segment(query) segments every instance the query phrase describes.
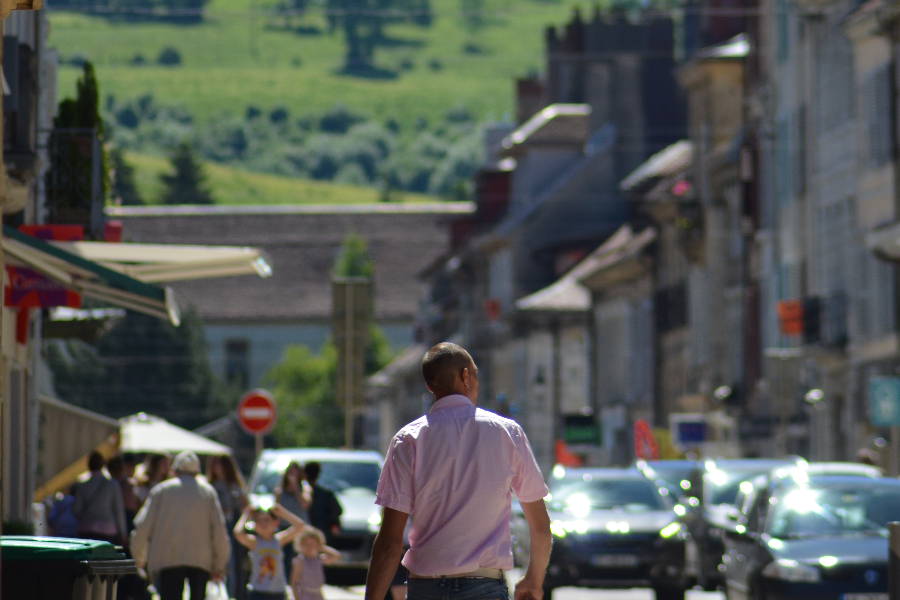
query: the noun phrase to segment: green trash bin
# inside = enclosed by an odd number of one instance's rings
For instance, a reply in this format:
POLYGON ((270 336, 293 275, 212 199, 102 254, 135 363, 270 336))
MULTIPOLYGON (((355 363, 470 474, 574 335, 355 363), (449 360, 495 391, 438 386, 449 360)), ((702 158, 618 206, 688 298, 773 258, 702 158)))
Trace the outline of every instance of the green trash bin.
POLYGON ((63 600, 115 600, 117 580, 123 576, 137 572, 134 562, 108 542, 78 539, 26 536, 1 536, 0 541, 0 597, 4 599, 63 600))

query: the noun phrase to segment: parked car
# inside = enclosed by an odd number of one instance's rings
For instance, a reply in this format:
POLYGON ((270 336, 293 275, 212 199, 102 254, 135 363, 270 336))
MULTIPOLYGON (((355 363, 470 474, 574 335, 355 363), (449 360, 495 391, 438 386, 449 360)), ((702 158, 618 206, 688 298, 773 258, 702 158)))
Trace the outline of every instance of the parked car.
POLYGON ((687 552, 687 572, 695 578, 696 583, 707 589, 714 589, 723 583, 719 567, 724 550, 724 536, 726 532, 733 530, 739 509, 735 505, 742 483, 761 475, 765 475, 780 468, 791 469, 805 465, 807 461, 797 456, 781 459, 745 459, 707 460, 702 463, 702 477, 698 481, 699 485, 689 491, 693 502, 684 502, 677 507, 681 521, 689 534, 687 552))
POLYGON ((748 521, 725 536, 726 550, 722 560, 728 600, 801 600, 813 598, 827 600, 886 600, 888 543, 886 524, 900 519, 900 481, 890 478, 827 475, 808 477, 786 477, 777 479, 758 493, 748 513, 748 521))
POLYGON ((383 463, 383 457, 378 452, 304 448, 265 450, 252 471, 249 484, 250 501, 257 504, 272 500, 287 465, 292 461, 297 461, 302 465, 314 460, 323 466, 317 483, 334 491, 343 510, 340 533, 329 537, 329 543, 341 552, 343 559, 335 568, 368 567, 373 542, 381 522, 381 510, 375 503, 375 492, 383 463))
POLYGON ((563 586, 608 588, 654 587, 659 599, 683 597, 686 580, 684 575, 685 535, 668 498, 668 491, 651 482, 638 469, 566 469, 562 476, 552 478, 548 502, 554 546, 545 581, 545 597, 549 598, 553 588, 563 586))

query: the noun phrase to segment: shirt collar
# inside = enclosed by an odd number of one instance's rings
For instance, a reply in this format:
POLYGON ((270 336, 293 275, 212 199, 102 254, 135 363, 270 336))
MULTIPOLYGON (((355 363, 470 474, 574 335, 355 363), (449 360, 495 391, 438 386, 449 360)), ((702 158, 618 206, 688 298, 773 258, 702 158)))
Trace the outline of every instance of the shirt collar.
POLYGON ((451 394, 453 395, 446 396, 435 402, 433 404, 429 412, 433 412, 437 410, 463 405, 467 405, 472 406, 472 404, 468 397, 460 394, 451 394))

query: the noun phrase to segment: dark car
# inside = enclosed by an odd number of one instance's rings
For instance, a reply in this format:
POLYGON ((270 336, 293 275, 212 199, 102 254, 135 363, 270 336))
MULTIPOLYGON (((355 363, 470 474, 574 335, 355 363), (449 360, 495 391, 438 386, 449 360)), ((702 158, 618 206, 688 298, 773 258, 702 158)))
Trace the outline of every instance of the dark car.
POLYGON ((741 484, 758 476, 768 474, 781 468, 792 469, 805 465, 806 461, 796 456, 782 459, 746 459, 708 460, 702 463, 702 484, 688 491, 693 497, 693 502, 686 502, 678 506, 679 517, 689 533, 687 553, 688 560, 687 571, 696 579, 696 583, 708 590, 723 584, 719 567, 724 550, 724 535, 734 529, 739 508, 735 503, 741 491, 741 484))
POLYGON ((852 476, 782 478, 758 493, 748 514, 748 520, 726 536, 726 550, 722 560, 728 600, 887 600, 887 560, 888 554, 887 523, 900 519, 900 480, 852 476))
POLYGON ((551 493, 548 501, 554 545, 545 581, 545 597, 549 598, 553 588, 563 586, 608 588, 654 587, 659 599, 683 597, 685 584, 684 569, 685 542, 681 524, 677 522, 667 490, 650 481, 637 469, 577 469, 566 471, 565 476, 551 480, 551 493))

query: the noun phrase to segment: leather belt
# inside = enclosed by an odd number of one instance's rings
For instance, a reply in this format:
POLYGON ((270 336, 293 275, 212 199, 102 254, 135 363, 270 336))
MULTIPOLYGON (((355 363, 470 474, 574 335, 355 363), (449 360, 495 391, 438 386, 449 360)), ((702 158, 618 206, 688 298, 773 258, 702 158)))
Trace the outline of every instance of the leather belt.
POLYGON ((410 572, 409 577, 417 579, 466 578, 476 577, 479 578, 504 579, 504 572, 500 569, 482 567, 474 571, 449 575, 418 575, 410 572))

